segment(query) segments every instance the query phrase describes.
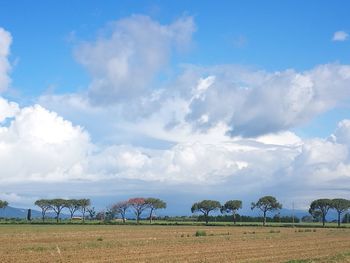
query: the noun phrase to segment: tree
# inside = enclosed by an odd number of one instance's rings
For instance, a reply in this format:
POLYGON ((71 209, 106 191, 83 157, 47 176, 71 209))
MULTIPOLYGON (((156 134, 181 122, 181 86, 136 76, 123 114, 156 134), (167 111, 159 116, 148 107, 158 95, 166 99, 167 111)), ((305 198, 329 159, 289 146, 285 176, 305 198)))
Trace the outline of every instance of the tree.
POLYGON ((237 210, 241 209, 242 207, 242 201, 240 200, 228 200, 221 208, 221 213, 232 213, 233 217, 233 221, 235 225, 236 223, 236 214, 237 210))
POLYGON ((101 212, 97 212, 95 217, 97 220, 104 221, 105 219, 105 211, 99 211, 101 212))
POLYGON ((263 226, 267 225, 266 224, 266 213, 270 211, 273 211, 278 210, 282 208, 282 204, 279 203, 275 197, 271 196, 263 196, 265 197, 261 197, 256 203, 252 202, 251 204, 251 208, 252 210, 256 208, 260 209, 263 213, 263 226))
POLYGON ((309 209, 309 212, 313 219, 312 221, 315 222, 322 222, 322 215, 321 211, 317 210, 313 210, 309 209))
POLYGON ((122 201, 117 203, 116 203, 112 205, 112 209, 114 210, 116 214, 120 214, 122 218, 123 222, 124 223, 125 223, 126 215, 126 213, 129 207, 130 207, 130 203, 127 201, 122 201))
POLYGON ((332 208, 332 200, 330 199, 316 199, 318 200, 314 200, 310 205, 309 213, 314 216, 314 214, 318 214, 317 213, 321 214, 322 219, 322 223, 323 227, 325 226, 326 216, 330 208, 332 208))
POLYGON ((80 201, 76 199, 68 199, 70 200, 66 200, 66 208, 69 210, 70 214, 70 218, 72 219, 74 215, 74 213, 80 209, 80 201))
POLYGON ((205 218, 206 224, 208 224, 208 217, 210 212, 213 211, 217 210, 221 208, 221 205, 219 201, 211 200, 203 200, 203 201, 195 203, 192 205, 191 210, 192 213, 197 212, 202 212, 205 218))
POLYGON ((3 209, 1 208, 6 208, 8 206, 8 202, 6 201, 4 201, 0 200, 0 208, 3 209))
POLYGON ((8 202, 6 201, 4 201, 0 200, 0 209, 4 209, 8 206, 8 202))
POLYGON ((86 210, 89 214, 89 217, 91 220, 97 217, 97 215, 94 207, 90 207, 90 206, 86 208, 86 210))
POLYGON ((332 203, 331 208, 335 209, 337 211, 338 215, 338 227, 340 227, 341 219, 341 214, 346 211, 350 208, 350 201, 345 199, 337 198, 339 199, 332 199, 331 202, 332 203))
POLYGON ((28 209, 27 212, 27 220, 30 221, 31 221, 31 213, 32 215, 31 210, 32 209, 28 209))
POLYGON ((165 209, 166 207, 166 203, 163 201, 159 199, 155 198, 148 198, 147 197, 146 202, 148 205, 149 210, 150 208, 150 212, 149 216, 150 218, 150 223, 152 223, 153 212, 158 209, 165 209))
POLYGON ((83 217, 83 222, 85 222, 85 214, 88 208, 91 204, 90 199, 79 199, 79 203, 80 209, 82 213, 83 217))
POLYGON ((130 206, 134 211, 136 218, 138 224, 142 213, 142 212, 148 208, 148 203, 147 205, 146 200, 145 198, 141 198, 137 197, 139 198, 132 198, 128 200, 128 202, 130 206))
POLYGON ((35 205, 41 208, 42 218, 43 223, 45 219, 46 212, 51 209, 51 207, 49 203, 49 200, 45 199, 40 199, 34 202, 35 205))
POLYGON ((8 202, 6 201, 4 201, 0 200, 0 209, 6 208, 8 206, 8 202))
POLYGON ((54 199, 48 200, 48 204, 49 203, 51 209, 56 213, 56 221, 59 222, 59 217, 61 212, 63 208, 65 208, 67 204, 67 200, 66 199, 56 198, 58 199, 54 199))
POLYGON ((108 207, 105 213, 104 221, 106 222, 110 222, 111 221, 115 218, 116 214, 116 211, 111 208, 113 207, 109 207, 109 209, 108 207))

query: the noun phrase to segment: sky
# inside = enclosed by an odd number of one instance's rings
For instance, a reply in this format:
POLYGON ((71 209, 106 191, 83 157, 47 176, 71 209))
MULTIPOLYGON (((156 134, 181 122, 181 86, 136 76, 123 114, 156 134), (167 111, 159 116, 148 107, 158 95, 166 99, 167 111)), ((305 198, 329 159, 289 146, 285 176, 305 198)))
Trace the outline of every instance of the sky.
POLYGON ((313 199, 324 197, 350 197, 350 22, 348 1, 223 1, 100 1, 0 1, 0 197, 16 207, 33 207, 34 201, 40 198, 90 198, 97 209, 103 209, 114 202, 140 196, 162 198, 168 203, 167 214, 189 214, 191 203, 204 199, 228 200, 241 199, 247 211, 251 202, 264 195, 273 195, 288 208, 305 209, 313 199))

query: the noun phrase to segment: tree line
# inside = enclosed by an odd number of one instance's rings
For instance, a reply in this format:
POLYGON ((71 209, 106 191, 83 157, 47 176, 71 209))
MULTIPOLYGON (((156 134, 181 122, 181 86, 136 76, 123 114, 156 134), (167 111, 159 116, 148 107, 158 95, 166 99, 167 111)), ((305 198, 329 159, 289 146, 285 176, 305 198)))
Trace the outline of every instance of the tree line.
MULTIPOLYGON (((316 220, 320 219, 322 221, 322 225, 325 226, 326 216, 330 209, 334 209, 337 213, 337 222, 339 227, 341 223, 341 215, 350 209, 350 200, 339 198, 334 199, 319 199, 312 201, 310 205, 309 212, 316 220)), ((227 201, 224 205, 221 205, 219 201, 213 200, 204 200, 193 204, 191 209, 192 213, 195 212, 201 212, 203 215, 206 223, 208 223, 209 217, 209 213, 211 212, 220 210, 223 214, 227 213, 232 214, 234 225, 236 222, 236 215, 238 210, 242 208, 242 200, 231 200, 227 201)), ((267 215, 268 211, 269 212, 280 210, 282 208, 282 204, 279 203, 275 197, 271 196, 263 196, 256 202, 251 203, 251 209, 259 209, 263 214, 263 224, 265 227, 267 215)))
POLYGON ((47 212, 53 212, 57 215, 55 217, 58 223, 60 216, 63 209, 69 210, 71 220, 77 211, 80 211, 82 214, 82 219, 84 223, 85 219, 85 214, 89 212, 90 218, 96 217, 106 219, 113 219, 117 215, 121 215, 123 222, 125 222, 126 218, 126 214, 129 209, 133 211, 136 217, 137 222, 138 224, 143 212, 144 213, 147 209, 149 212, 149 216, 151 224, 154 211, 158 209, 166 209, 166 203, 160 199, 154 198, 139 198, 132 198, 128 200, 124 201, 118 202, 110 206, 106 212, 96 214, 95 210, 91 205, 90 199, 63 199, 59 198, 55 199, 42 199, 35 201, 35 205, 41 209, 42 216, 42 220, 44 223, 47 212))
MULTIPOLYGON (((219 201, 213 200, 203 200, 192 205, 191 210, 192 213, 199 212, 203 214, 206 224, 208 224, 210 212, 218 211, 219 209, 222 214, 232 214, 234 224, 236 224, 236 219, 237 211, 242 208, 242 200, 230 200, 221 205, 219 201)), ((278 210, 282 208, 282 204, 279 203, 275 197, 271 196, 264 196, 259 199, 256 203, 251 203, 251 209, 260 209, 263 213, 263 225, 265 226, 266 222, 267 212, 274 211, 278 210)))
MULTIPOLYGON (((119 214, 124 222, 126 221, 126 214, 130 211, 134 213, 137 222, 138 224, 142 216, 146 211, 151 224, 154 216, 154 212, 159 209, 164 209, 168 206, 163 200, 156 198, 149 198, 137 197, 126 200, 117 202, 109 206, 106 212, 101 212, 97 214, 91 204, 90 199, 64 199, 60 198, 52 199, 40 199, 33 203, 41 209, 43 223, 47 212, 54 212, 57 222, 59 221, 61 212, 65 209, 69 211, 71 220, 75 213, 80 211, 82 215, 82 220, 85 221, 87 212, 91 218, 107 219, 106 220, 114 219, 119 214)), ((231 215, 235 225, 238 217, 243 218, 236 213, 242 208, 242 200, 232 200, 226 201, 222 206, 219 201, 213 200, 203 200, 193 204, 191 208, 192 213, 198 212, 204 214, 198 218, 203 218, 206 223, 208 223, 211 212, 219 211, 224 215, 231 215)), ((321 221, 324 227, 328 212, 332 209, 337 212, 337 217, 338 227, 341 223, 341 216, 350 209, 350 200, 340 198, 332 199, 327 199, 323 198, 312 201, 310 205, 309 212, 316 221, 321 221)), ((266 225, 267 213, 280 210, 282 208, 282 204, 278 202, 276 198, 272 196, 263 196, 255 202, 251 202, 251 209, 259 209, 262 213, 263 225, 266 225)), ((0 209, 9 206, 7 201, 0 200, 0 209)), ((28 211, 29 218, 30 220, 30 211, 28 211)))
POLYGON ((341 216, 342 214, 350 209, 350 200, 339 198, 335 198, 337 199, 318 199, 313 201, 310 205, 309 212, 316 220, 320 219, 321 222, 322 220, 322 225, 325 226, 326 218, 326 216, 330 209, 336 210, 337 214, 337 218, 338 226, 340 226, 341 222, 341 216))
POLYGON ((82 214, 82 218, 84 222, 85 220, 85 216, 88 211, 93 208, 90 207, 91 204, 90 199, 66 199, 58 198, 54 199, 40 199, 38 200, 33 203, 41 209, 42 216, 42 220, 44 223, 46 214, 48 211, 53 212, 57 215, 55 217, 58 223, 62 210, 66 208, 69 212, 70 214, 70 218, 72 219, 77 211, 80 211, 82 214))

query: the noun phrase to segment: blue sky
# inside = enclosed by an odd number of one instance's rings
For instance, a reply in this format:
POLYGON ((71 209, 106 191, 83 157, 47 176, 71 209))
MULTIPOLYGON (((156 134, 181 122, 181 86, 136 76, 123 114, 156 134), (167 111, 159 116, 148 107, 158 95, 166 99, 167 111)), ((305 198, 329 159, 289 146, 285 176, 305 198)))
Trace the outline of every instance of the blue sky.
MULTIPOLYGON (((0 1, 0 24, 5 52, 2 56, 3 70, 0 63, 0 126, 0 140, 6 147, 0 151, 0 163, 12 162, 13 167, 3 171, 3 196, 16 205, 28 205, 34 198, 61 195, 54 191, 40 191, 35 187, 37 181, 44 182, 48 190, 57 182, 64 184, 83 182, 81 195, 91 194, 91 199, 106 200, 129 197, 127 193, 164 196, 179 193, 189 200, 204 197, 198 189, 207 187, 209 195, 224 200, 234 194, 222 194, 226 183, 243 184, 247 190, 237 191, 236 196, 246 200, 263 193, 279 194, 281 199, 291 204, 294 194, 300 195, 300 207, 305 207, 305 201, 321 195, 348 195, 349 190, 335 191, 348 181, 350 133, 349 109, 350 89, 349 71, 350 57, 350 19, 348 13, 350 5, 347 1, 249 1, 191 1, 72 1, 68 3, 48 1, 0 1), (44 165, 31 165, 46 160, 41 156, 50 153, 44 165), (310 182, 304 185, 290 184, 293 180, 310 182), (21 193, 22 183, 33 186, 21 193), (2 74, 12 82, 1 84, 2 74), (35 155, 26 151, 35 146, 35 155), (190 185, 197 190, 186 190, 185 185, 190 185), (127 190, 118 181, 127 182, 127 190), (266 156, 266 160, 258 160, 261 154, 266 156), (209 152, 215 153, 219 158, 213 158, 209 152), (110 190, 100 194, 107 185, 110 190), (200 166, 200 162, 207 162, 208 166, 200 166), (57 156, 70 156, 67 160, 57 156)), ((73 190, 68 187, 62 194, 71 198, 73 190)))

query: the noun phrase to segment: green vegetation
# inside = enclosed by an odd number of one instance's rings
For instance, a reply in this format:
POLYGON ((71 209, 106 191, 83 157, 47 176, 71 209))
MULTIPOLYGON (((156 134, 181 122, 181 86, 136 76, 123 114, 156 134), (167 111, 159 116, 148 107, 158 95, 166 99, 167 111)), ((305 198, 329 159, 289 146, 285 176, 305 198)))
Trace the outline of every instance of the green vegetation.
POLYGON ((195 234, 196 237, 205 236, 207 235, 206 231, 202 230, 197 230, 195 234))
POLYGON ((208 217, 210 212, 217 210, 221 208, 221 205, 219 201, 211 200, 204 200, 193 204, 191 208, 191 212, 193 213, 195 212, 199 212, 203 213, 205 220, 206 224, 208 224, 208 217))
POLYGON ((233 217, 233 221, 235 225, 236 223, 236 214, 238 210, 242 208, 242 201, 240 200, 228 200, 221 208, 221 213, 231 213, 233 217))
POLYGON ((282 208, 282 204, 279 203, 275 197, 271 196, 263 196, 265 197, 261 197, 256 203, 251 203, 251 208, 252 210, 256 208, 260 209, 263 213, 263 224, 265 227, 266 223, 266 216, 267 212, 274 211, 278 210, 282 208))

